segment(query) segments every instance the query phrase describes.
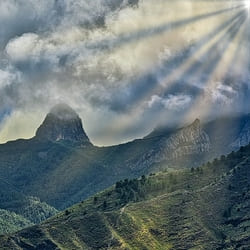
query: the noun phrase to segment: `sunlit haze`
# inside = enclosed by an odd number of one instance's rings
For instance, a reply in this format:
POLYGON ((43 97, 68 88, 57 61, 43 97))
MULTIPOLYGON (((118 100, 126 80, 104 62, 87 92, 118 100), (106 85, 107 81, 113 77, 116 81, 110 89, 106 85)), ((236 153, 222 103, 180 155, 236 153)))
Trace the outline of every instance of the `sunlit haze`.
POLYGON ((250 1, 160 0, 135 0, 131 1, 115 0, 102 1, 72 0, 53 1, 49 0, 10 0, 6 1, 0 0, 0 143, 19 138, 31 138, 47 113, 55 104, 63 102, 71 106, 82 117, 84 129, 95 145, 112 145, 142 137, 161 124, 172 125, 176 123, 185 124, 197 118, 204 120, 223 115, 249 112, 250 81, 249 66, 249 41, 250 37, 249 16, 250 1))

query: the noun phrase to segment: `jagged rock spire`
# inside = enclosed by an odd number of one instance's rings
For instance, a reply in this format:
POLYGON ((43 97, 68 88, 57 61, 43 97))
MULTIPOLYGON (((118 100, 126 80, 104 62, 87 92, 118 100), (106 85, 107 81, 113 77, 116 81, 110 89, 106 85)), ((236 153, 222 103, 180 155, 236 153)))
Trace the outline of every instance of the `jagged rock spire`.
POLYGON ((38 139, 43 140, 58 141, 63 140, 75 143, 79 143, 85 145, 91 145, 91 143, 83 128, 81 119, 78 115, 72 108, 65 104, 58 104, 52 108, 41 125, 37 130, 35 138, 38 139))

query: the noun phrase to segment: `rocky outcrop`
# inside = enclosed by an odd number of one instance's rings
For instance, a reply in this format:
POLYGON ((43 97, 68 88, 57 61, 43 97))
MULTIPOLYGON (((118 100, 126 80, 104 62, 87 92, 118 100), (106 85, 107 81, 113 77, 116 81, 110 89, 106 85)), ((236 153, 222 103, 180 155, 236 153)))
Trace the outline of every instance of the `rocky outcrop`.
POLYGON ((81 119, 75 111, 66 104, 59 104, 52 108, 50 112, 47 115, 44 121, 41 126, 37 130, 35 138, 41 140, 45 140, 54 141, 54 142, 63 140, 75 143, 79 143, 85 145, 90 145, 91 143, 83 128, 81 119))
POLYGON ((167 157, 173 158, 177 158, 181 157, 185 155, 197 154, 201 153, 208 152, 210 147, 210 143, 208 135, 201 129, 201 125, 199 120, 197 119, 189 126, 179 130, 176 134, 171 135, 167 140, 162 140, 162 142, 160 142, 161 146, 161 153, 167 157))
POLYGON ((210 141, 208 135, 203 131, 201 127, 200 120, 196 119, 192 124, 186 127, 177 130, 173 133, 166 137, 162 136, 154 147, 149 151, 144 154, 139 158, 135 161, 128 161, 128 165, 133 168, 137 170, 149 167, 155 163, 161 162, 165 160, 171 161, 182 157, 189 156, 199 155, 204 153, 209 152, 210 146, 210 141))

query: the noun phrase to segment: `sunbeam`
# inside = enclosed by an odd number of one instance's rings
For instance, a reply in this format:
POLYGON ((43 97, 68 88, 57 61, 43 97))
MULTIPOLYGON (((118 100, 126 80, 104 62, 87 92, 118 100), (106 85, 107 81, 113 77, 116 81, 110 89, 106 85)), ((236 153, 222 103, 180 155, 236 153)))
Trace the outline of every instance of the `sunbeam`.
POLYGON ((245 0, 244 3, 246 10, 247 8, 248 14, 249 16, 250 8, 250 1, 249 0, 245 0))
MULTIPOLYGON (((79 0, 79 5, 63 5, 59 8, 74 8, 70 10, 54 10, 56 17, 50 17, 48 13, 39 12, 49 6, 42 4, 37 5, 39 16, 34 19, 34 28, 27 15, 16 17, 15 12, 10 18, 26 19, 15 30, 12 26, 14 21, 9 22, 9 30, 4 24, 8 21, 0 10, 0 43, 3 36, 2 64, 0 64, 0 111, 10 107, 12 112, 7 116, 0 117, 1 122, 0 141, 18 138, 19 131, 27 131, 21 136, 27 138, 33 135, 40 121, 37 117, 42 117, 48 109, 56 103, 62 101, 79 110, 81 115, 86 117, 86 128, 97 145, 107 145, 128 140, 143 135, 154 127, 163 117, 166 121, 184 117, 183 113, 171 116, 175 110, 165 106, 155 112, 152 100, 171 97, 194 101, 201 95, 199 88, 214 85, 209 83, 224 82, 224 75, 233 53, 239 54, 235 49, 237 45, 236 32, 243 25, 241 21, 243 16, 249 16, 250 1, 242 0, 218 0, 214 1, 206 0, 154 0, 131 0, 127 1, 135 4, 117 8, 100 8, 92 2, 98 12, 85 12, 85 0, 79 0), (34 117, 30 123, 30 130, 15 128, 24 126, 25 121, 21 122, 19 117, 23 117, 27 109, 34 117), (136 120, 138 121, 137 131, 130 133, 136 120), (101 118, 103 122, 99 126, 98 122, 101 118)), ((229 73, 237 72, 246 80, 248 76, 248 62, 246 37, 240 45, 242 49, 237 64, 233 65, 229 73)), ((23 0, 19 1, 25 3, 17 7, 25 13, 31 13, 30 6, 23 0)), ((188 113, 187 107, 183 104, 182 111, 188 113)), ((247 83, 238 82, 237 86, 247 83)), ((248 27, 249 20, 245 20, 248 27)), ((201 111, 195 115, 200 116, 201 111)))

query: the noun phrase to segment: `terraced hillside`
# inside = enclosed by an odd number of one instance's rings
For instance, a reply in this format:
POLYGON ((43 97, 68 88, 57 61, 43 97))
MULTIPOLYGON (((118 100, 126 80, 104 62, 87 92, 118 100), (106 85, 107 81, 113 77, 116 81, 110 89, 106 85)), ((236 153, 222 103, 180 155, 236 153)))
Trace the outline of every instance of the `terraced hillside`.
POLYGON ((40 225, 37 225, 8 236, 1 236, 0 243, 3 249, 143 249, 250 249, 250 145, 235 153, 222 157, 197 168, 161 172, 137 179, 120 181, 114 186, 100 193, 95 196, 64 211, 40 225))

